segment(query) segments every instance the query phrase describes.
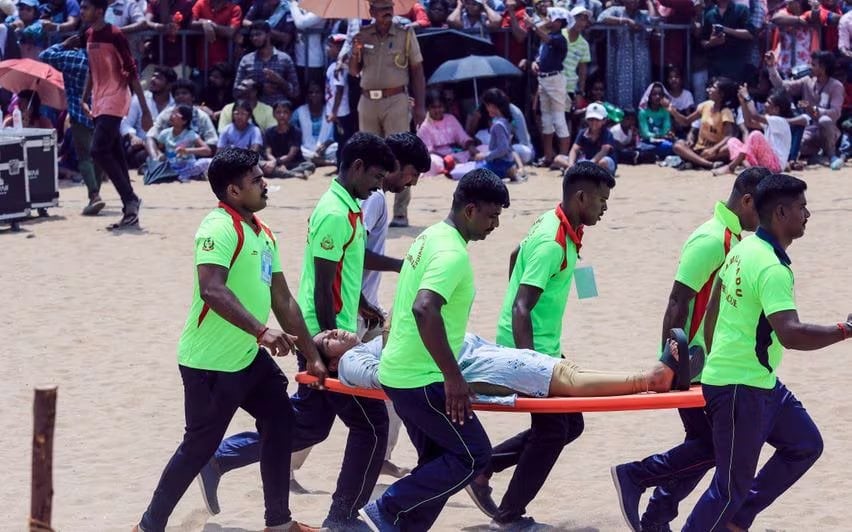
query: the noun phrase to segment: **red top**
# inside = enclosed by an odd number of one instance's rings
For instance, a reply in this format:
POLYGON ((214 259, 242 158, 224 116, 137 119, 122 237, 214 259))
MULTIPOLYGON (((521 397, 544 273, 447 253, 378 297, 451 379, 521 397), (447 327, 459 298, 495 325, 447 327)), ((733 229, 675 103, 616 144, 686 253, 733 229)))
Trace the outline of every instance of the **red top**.
MULTIPOLYGON (((214 10, 211 6, 213 0, 197 0, 192 9, 192 17, 195 22, 206 18, 216 24, 237 29, 241 27, 242 13, 240 6, 229 1, 224 2, 218 9, 214 10)), ((209 50, 207 56, 209 65, 226 62, 228 58, 228 39, 217 36, 214 42, 199 47, 198 54, 198 64, 202 69, 207 66, 204 62, 204 51, 205 47, 209 50)))
POLYGON ((131 81, 139 78, 137 68, 127 40, 123 33, 115 27, 107 23, 102 29, 95 31, 91 26, 86 32, 88 53, 92 86, 92 113, 94 117, 104 115, 124 117, 128 114, 131 97, 129 87, 131 81))

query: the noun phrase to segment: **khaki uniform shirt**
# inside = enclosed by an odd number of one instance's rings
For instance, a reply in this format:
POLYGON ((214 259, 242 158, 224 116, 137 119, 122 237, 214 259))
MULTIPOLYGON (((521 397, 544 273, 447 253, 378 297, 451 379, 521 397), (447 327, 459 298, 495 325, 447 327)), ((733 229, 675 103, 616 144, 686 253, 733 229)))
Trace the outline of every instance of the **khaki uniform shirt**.
POLYGON ((422 63, 422 56, 416 36, 413 30, 407 30, 396 24, 392 25, 387 36, 383 37, 379 36, 375 23, 364 27, 358 34, 363 44, 362 53, 361 88, 367 90, 391 89, 409 84, 409 70, 410 66, 422 63))

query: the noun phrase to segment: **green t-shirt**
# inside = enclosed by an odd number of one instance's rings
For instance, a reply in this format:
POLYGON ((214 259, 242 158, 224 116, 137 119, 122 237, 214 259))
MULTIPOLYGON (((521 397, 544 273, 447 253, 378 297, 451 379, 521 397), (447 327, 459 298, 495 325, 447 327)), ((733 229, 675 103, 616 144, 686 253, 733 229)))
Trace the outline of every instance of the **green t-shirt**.
POLYGON ((446 302, 440 310, 449 344, 456 358, 460 354, 475 292, 473 271, 470 263, 465 241, 455 228, 442 221, 428 228, 417 237, 407 253, 399 278, 393 306, 390 333, 387 344, 383 350, 378 373, 379 381, 385 386, 404 389, 416 388, 443 381, 443 375, 422 341, 412 310, 417 294, 420 290, 428 290, 439 294, 446 302))
POLYGON ((665 109, 661 107, 655 111, 649 108, 643 108, 639 110, 638 122, 641 139, 647 140, 654 138, 664 138, 671 130, 671 117, 669 112, 665 109))
POLYGON ((365 235, 360 206, 338 180, 334 178, 329 189, 321 197, 310 218, 299 289, 298 299, 309 333, 315 336, 320 330, 314 301, 315 279, 315 257, 339 263, 332 285, 337 328, 356 333, 365 253, 365 235))
POLYGON ((534 347, 536 351, 556 357, 561 357, 561 334, 563 317, 578 255, 582 229, 575 233, 559 207, 543 214, 536 220, 523 240, 511 275, 499 318, 496 342, 501 345, 515 347, 512 325, 512 309, 520 284, 541 288, 542 293, 531 313, 534 347))
POLYGON ((718 386, 738 384, 767 389, 773 388, 776 383, 776 371, 781 363, 783 348, 766 317, 778 312, 796 309, 793 291, 794 280, 789 258, 773 237, 760 228, 756 234, 745 239, 728 256, 719 274, 722 285, 719 314, 713 336, 712 350, 706 360, 701 383, 718 386))
MULTIPOLYGON (((249 313, 262 323, 267 323, 271 306, 271 275, 282 271, 277 243, 270 230, 255 217, 255 224, 262 228, 257 232, 234 211, 221 202, 219 207, 204 218, 195 235, 195 265, 208 264, 221 266, 229 269, 226 284, 249 313)), ((208 307, 201 298, 196 267, 192 305, 178 345, 178 361, 180 365, 197 369, 227 372, 236 372, 248 366, 256 355, 258 348, 256 338, 222 318, 208 307)))
POLYGON ((675 280, 696 292, 696 296, 690 301, 687 321, 684 327, 690 341, 690 346, 700 346, 706 353, 703 329, 704 317, 717 273, 731 249, 739 243, 742 229, 739 218, 722 202, 716 202, 714 217, 702 224, 692 233, 683 246, 675 280))

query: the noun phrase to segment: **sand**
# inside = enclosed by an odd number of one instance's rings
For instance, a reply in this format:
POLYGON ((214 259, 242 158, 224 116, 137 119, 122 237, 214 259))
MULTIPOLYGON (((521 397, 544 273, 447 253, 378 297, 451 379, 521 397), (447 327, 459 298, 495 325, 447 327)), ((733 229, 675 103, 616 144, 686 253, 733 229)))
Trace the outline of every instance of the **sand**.
MULTIPOLYGON (((206 182, 145 187, 136 179, 137 190, 144 199, 143 232, 112 235, 103 228, 119 216, 120 204, 111 185, 103 187, 109 207, 100 218, 79 216, 85 194, 83 187, 63 188, 60 207, 51 210, 51 217, 25 224, 23 233, 0 233, 0 293, 4 296, 0 389, 3 479, 0 483, 0 530, 24 530, 29 507, 32 390, 39 384, 59 385, 55 453, 54 526, 65 531, 128 530, 140 517, 165 464, 183 434, 183 393, 176 365, 176 345, 191 298, 193 236, 199 221, 216 204, 206 182)), ((653 362, 663 312, 683 239, 711 214, 714 201, 727 197, 733 177, 712 178, 708 172, 679 172, 654 167, 622 168, 604 220, 586 232, 582 256, 596 268, 599 298, 569 301, 563 336, 564 350, 584 366, 636 370, 653 362)), ((808 408, 825 437, 825 455, 799 483, 759 517, 752 530, 849 531, 852 468, 846 454, 852 443, 851 342, 813 353, 788 352, 779 375, 808 408)), ((675 411, 641 412, 587 414, 585 435, 565 449, 547 484, 527 511, 538 520, 565 531, 625 531, 609 475, 609 466, 670 448, 683 434, 675 411)), ((833 324, 852 311, 851 271, 852 198, 849 168, 841 172, 806 171, 812 217, 805 236, 790 249, 797 280, 796 290, 803 320, 833 324)), ((512 204, 489 239, 469 246, 478 289, 469 329, 492 339, 507 279, 508 256, 540 212, 554 207, 560 195, 560 181, 554 173, 540 172, 525 185, 511 186, 512 204)), ((194 483, 171 517, 170 531, 216 531, 262 530, 263 504, 257 466, 229 473, 220 487, 221 514, 209 517, 194 483)), ((286 277, 294 291, 297 287, 308 216, 330 179, 320 177, 279 182, 262 217, 278 234, 286 277)), ((346 430, 337 422, 328 441, 316 448, 297 478, 315 494, 291 496, 291 506, 297 519, 318 525, 326 514, 342 454, 346 430)), ((401 256, 419 231, 445 216, 455 183, 444 179, 427 179, 414 190, 410 229, 389 231, 388 254, 401 256)), ((463 492, 452 498, 436 524, 435 530, 485 530, 488 522, 463 492)), ((485 414, 481 418, 494 444, 526 425, 523 414, 485 414)), ((393 459, 401 465, 413 465, 415 453, 404 433, 393 459)), ((395 285, 394 275, 385 276, 380 299, 389 307, 395 285)), ((251 418, 239 412, 228 433, 251 428, 251 418)), ((710 478, 683 504, 678 528, 710 478)), ((495 492, 501 495, 510 476, 495 477, 495 492)), ((279 361, 289 376, 296 370, 293 358, 279 361)), ((392 480, 381 476, 378 492, 392 480)))

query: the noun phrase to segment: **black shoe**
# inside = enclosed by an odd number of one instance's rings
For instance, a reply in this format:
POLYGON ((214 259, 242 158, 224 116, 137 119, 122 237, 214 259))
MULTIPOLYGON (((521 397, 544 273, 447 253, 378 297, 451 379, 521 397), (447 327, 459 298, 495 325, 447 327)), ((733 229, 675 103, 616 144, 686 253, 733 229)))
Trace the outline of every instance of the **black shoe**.
POLYGON ((464 488, 479 510, 483 512, 488 517, 493 519, 499 510, 495 502, 491 496, 492 490, 491 486, 485 486, 475 483, 477 482, 472 482, 464 488))
POLYGON ((396 218, 396 217, 389 223, 389 227, 396 228, 402 228, 409 227, 409 223, 407 219, 403 218, 396 218))

